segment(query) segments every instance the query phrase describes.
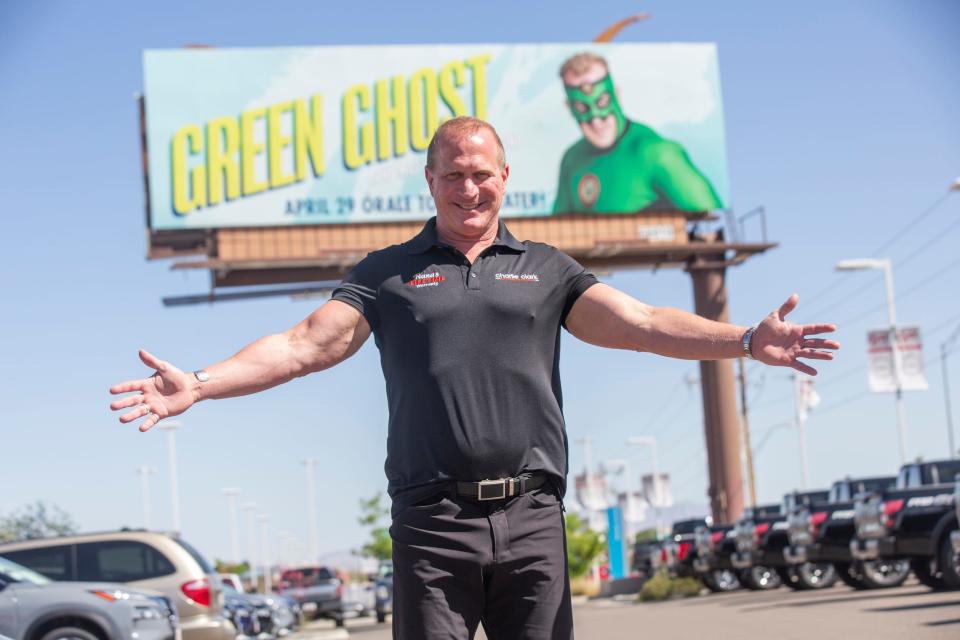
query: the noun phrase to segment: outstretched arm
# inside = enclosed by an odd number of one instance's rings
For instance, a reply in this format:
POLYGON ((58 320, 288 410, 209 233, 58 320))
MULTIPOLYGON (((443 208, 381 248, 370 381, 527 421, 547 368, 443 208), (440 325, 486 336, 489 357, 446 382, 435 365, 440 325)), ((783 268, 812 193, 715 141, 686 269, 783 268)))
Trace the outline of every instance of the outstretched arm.
POLYGON ((200 383, 192 373, 187 373, 143 350, 139 354, 142 361, 156 372, 148 378, 128 381, 111 387, 111 394, 136 393, 111 403, 111 410, 134 409, 120 416, 120 422, 128 423, 147 415, 139 428, 145 432, 162 419, 181 414, 198 401, 251 394, 282 384, 295 378, 332 367, 355 353, 370 335, 370 327, 361 313, 349 305, 335 300, 326 303, 297 325, 285 332, 261 338, 226 360, 206 368, 210 380, 200 383))
MULTIPOLYGON (((746 327, 712 321, 678 309, 649 306, 603 283, 591 287, 581 295, 568 314, 565 324, 571 333, 583 341, 599 346, 648 352, 681 359, 714 360, 743 356, 742 341, 746 327)), ((809 335, 835 331, 835 326, 828 324, 797 325, 785 321, 786 315, 796 307, 799 298, 794 294, 778 309, 772 312, 757 326, 751 341, 751 351, 755 359, 768 365, 787 366, 810 375, 816 375, 816 370, 797 358, 832 360, 834 355, 827 350, 839 349, 836 341, 806 337, 809 335)))

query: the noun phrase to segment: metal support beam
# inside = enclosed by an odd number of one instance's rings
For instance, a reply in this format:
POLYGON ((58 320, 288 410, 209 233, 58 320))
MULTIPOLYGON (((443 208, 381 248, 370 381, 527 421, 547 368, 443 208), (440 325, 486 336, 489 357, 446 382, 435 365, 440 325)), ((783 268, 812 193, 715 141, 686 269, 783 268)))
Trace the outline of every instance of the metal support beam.
MULTIPOLYGON (((709 487, 708 492, 714 521, 720 523, 731 523, 742 513, 744 502, 740 454, 741 437, 736 398, 733 364, 731 360, 701 361, 700 365, 703 402, 705 434, 708 458, 709 487)), ((722 322, 729 322, 728 298, 725 283, 725 268, 698 268, 692 264, 690 270, 693 283, 696 314, 709 319, 722 322)), ((712 257, 703 256, 708 261, 723 261, 724 255, 712 257)))

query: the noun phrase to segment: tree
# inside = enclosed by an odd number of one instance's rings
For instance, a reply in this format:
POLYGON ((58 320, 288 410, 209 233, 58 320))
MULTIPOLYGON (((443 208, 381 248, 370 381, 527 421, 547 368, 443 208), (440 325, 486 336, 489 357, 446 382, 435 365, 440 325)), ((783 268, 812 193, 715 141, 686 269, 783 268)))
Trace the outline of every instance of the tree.
POLYGON ((589 529, 588 524, 575 514, 567 514, 565 520, 567 543, 567 550, 569 573, 572 578, 580 577, 586 574, 595 558, 602 553, 604 544, 600 534, 589 529))
POLYGON ((215 562, 215 568, 218 573, 233 573, 241 576, 250 570, 249 564, 245 561, 238 564, 231 563, 217 559, 215 562))
POLYGON ((5 516, 0 516, 0 542, 11 542, 55 536, 59 536, 75 534, 78 528, 76 523, 70 515, 55 505, 48 505, 41 501, 37 501, 5 516))
POLYGON ((392 559, 392 541, 387 527, 381 525, 382 519, 389 515, 389 508, 381 504, 383 496, 381 492, 377 492, 372 498, 359 500, 361 513, 358 522, 362 526, 370 528, 370 541, 364 544, 359 551, 360 555, 375 558, 382 562, 392 559))

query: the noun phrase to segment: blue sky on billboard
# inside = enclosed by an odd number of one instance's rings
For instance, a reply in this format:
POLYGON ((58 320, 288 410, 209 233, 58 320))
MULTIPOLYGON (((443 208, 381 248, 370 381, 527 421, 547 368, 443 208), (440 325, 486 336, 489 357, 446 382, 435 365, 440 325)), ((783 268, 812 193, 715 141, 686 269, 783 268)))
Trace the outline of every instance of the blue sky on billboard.
MULTIPOLYGON (((169 527, 164 436, 121 426, 107 408, 111 383, 144 373, 135 353, 142 346, 188 370, 224 358, 257 336, 285 329, 311 311, 317 300, 266 300, 166 309, 160 296, 203 292, 210 282, 203 273, 172 273, 165 262, 148 262, 135 93, 143 91, 142 52, 194 43, 231 47, 468 43, 587 42, 612 22, 643 9, 655 17, 623 32, 621 42, 716 42, 722 86, 729 189, 738 216, 764 205, 770 239, 782 246, 728 272, 732 319, 750 325, 796 290, 801 296, 797 321, 837 321, 844 351, 816 380, 822 403, 807 419, 811 482, 823 486, 840 475, 892 472, 898 464, 893 398, 867 391, 866 332, 886 323, 880 272, 834 273, 836 261, 873 255, 893 259, 900 323, 920 326, 930 388, 905 396, 909 456, 942 457, 947 449, 937 347, 960 322, 954 284, 960 266, 953 248, 960 239, 960 194, 947 191, 960 172, 960 84, 955 82, 957 2, 809 2, 792 7, 757 1, 720 3, 675 1, 575 3, 501 2, 427 10, 400 3, 291 3, 280 9, 260 3, 171 3, 147 7, 124 3, 5 3, 0 10, 0 127, 6 151, 0 158, 0 198, 4 212, 2 347, 0 513, 39 498, 58 504, 90 530, 142 523, 136 467, 151 465, 154 523, 169 527)), ((357 499, 383 489, 386 401, 373 343, 338 368, 257 396, 201 405, 183 417, 178 435, 182 518, 187 538, 211 556, 229 555, 223 487, 237 487, 271 517, 271 527, 308 541, 302 458, 316 456, 323 552, 359 547, 357 499)), ((562 368, 570 440, 592 435, 595 461, 631 455, 634 471, 649 471, 642 449, 623 451, 627 436, 656 435, 660 443, 660 469, 672 473, 675 500, 706 505, 699 393, 684 382, 697 365, 630 353, 602 352, 564 336, 562 368)), ((799 484, 796 436, 783 425, 793 419, 792 384, 787 371, 749 367, 760 498, 767 502, 799 484)), ((604 280, 652 304, 692 308, 690 278, 677 270, 603 273, 604 280)), ((571 444, 571 469, 583 468, 583 449, 571 444)), ((746 223, 747 239, 759 240, 759 223, 755 217, 746 223)))

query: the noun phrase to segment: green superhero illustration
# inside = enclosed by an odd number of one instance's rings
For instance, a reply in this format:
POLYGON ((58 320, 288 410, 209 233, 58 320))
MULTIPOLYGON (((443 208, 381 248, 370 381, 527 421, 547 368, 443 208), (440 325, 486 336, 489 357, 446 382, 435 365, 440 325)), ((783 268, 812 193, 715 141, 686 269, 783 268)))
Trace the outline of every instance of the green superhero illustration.
POLYGON ((723 206, 710 182, 694 165, 682 145, 663 138, 650 128, 626 117, 620 104, 605 59, 592 53, 580 53, 567 60, 560 71, 565 87, 569 107, 583 134, 582 138, 565 151, 561 164, 554 213, 631 213, 650 208, 710 211, 723 206))

